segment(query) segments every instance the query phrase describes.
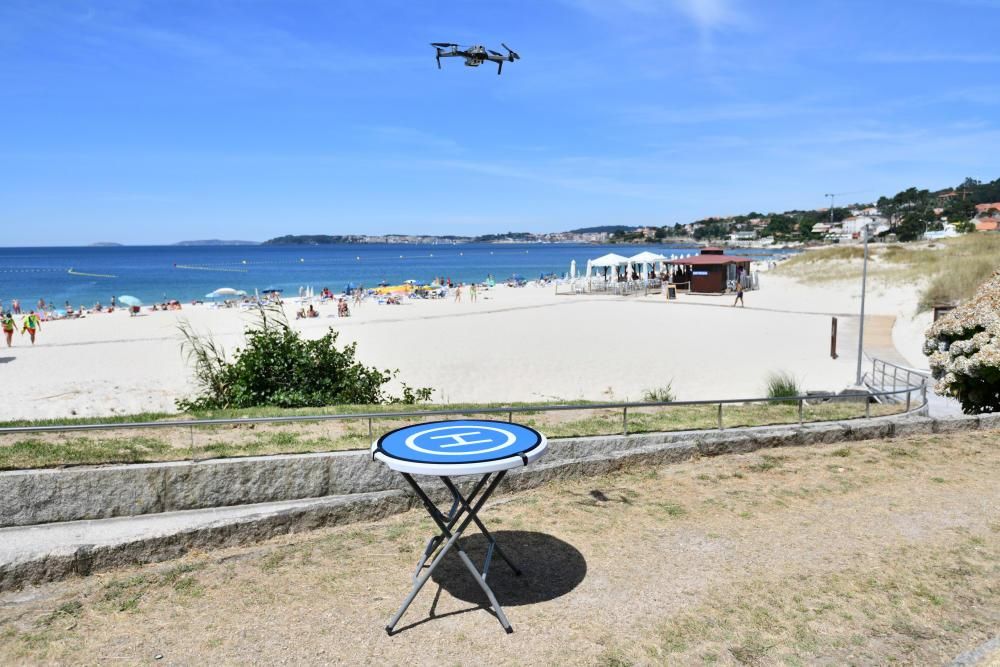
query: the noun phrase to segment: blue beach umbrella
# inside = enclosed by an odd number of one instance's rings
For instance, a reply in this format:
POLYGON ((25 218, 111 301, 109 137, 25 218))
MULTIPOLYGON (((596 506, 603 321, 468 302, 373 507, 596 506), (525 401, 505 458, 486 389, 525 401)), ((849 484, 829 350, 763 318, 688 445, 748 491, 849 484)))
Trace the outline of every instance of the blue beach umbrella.
POLYGON ((223 287, 225 288, 220 288, 206 295, 206 298, 215 298, 231 296, 245 296, 245 291, 239 290, 233 288, 223 287))
POLYGON ((132 307, 139 307, 143 305, 141 301, 137 298, 133 296, 129 295, 123 295, 118 297, 118 302, 127 306, 132 307))

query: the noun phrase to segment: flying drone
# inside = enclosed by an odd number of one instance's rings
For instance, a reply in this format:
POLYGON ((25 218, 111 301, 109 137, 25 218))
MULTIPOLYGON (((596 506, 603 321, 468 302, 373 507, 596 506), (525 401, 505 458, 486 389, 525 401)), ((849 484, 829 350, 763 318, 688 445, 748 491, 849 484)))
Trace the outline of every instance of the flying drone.
POLYGON ((516 61, 521 57, 504 43, 500 44, 507 52, 506 56, 498 52, 488 49, 481 45, 476 45, 462 49, 458 44, 448 43, 431 43, 436 50, 436 57, 438 68, 441 69, 441 57, 459 57, 465 58, 465 65, 469 67, 477 67, 487 61, 494 62, 498 65, 497 75, 501 74, 503 63, 516 61))

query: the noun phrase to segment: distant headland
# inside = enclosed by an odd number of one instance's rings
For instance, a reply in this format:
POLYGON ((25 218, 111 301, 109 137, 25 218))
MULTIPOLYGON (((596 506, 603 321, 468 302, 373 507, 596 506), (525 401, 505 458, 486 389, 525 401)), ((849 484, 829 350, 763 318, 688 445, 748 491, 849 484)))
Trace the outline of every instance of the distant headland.
POLYGON ((172 245, 179 246, 255 246, 261 244, 255 241, 237 240, 206 239, 208 240, 188 240, 175 243, 172 245))
POLYGON ((606 241, 610 234, 627 232, 636 228, 623 225, 606 225, 606 226, 582 228, 565 232, 547 233, 513 232, 481 235, 477 236, 392 234, 378 235, 285 235, 265 241, 262 245, 310 245, 404 243, 419 244, 497 243, 535 243, 574 242, 593 243, 606 241))

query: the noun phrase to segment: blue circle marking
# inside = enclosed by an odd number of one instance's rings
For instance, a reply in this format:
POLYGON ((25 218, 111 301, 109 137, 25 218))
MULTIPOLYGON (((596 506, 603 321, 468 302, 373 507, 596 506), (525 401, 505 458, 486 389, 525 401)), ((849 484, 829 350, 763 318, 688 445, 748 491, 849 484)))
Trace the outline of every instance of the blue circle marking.
POLYGON ((539 433, 527 427, 513 423, 483 420, 453 420, 412 425, 388 433, 380 438, 377 444, 379 450, 390 457, 406 461, 441 464, 456 464, 475 463, 498 460, 524 454, 540 444, 543 439, 539 433))

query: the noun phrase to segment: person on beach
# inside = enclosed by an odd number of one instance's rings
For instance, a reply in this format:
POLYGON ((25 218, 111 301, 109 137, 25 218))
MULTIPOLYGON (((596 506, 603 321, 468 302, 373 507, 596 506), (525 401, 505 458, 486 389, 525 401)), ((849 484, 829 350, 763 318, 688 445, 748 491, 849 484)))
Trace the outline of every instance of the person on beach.
POLYGON ((33 346, 35 343, 36 333, 40 328, 40 320, 33 310, 23 319, 21 334, 27 332, 33 346))
POLYGON ((460 282, 455 289, 455 294, 454 303, 461 303, 462 290, 462 286, 460 282))
POLYGON ((2 328, 6 341, 7 347, 12 347, 12 337, 16 327, 14 319, 10 311, 8 311, 2 315, 2 320, 0 320, 0 328, 2 328))
POLYGON ((354 291, 354 303, 355 307, 360 306, 362 302, 364 290, 364 286, 360 284, 354 291))
POLYGON ((21 315, 21 307, 18 299, 13 299, 11 306, 13 314, 17 315, 21 315))
POLYGON ((738 302, 740 307, 744 307, 743 294, 744 296, 744 289, 741 281, 737 281, 736 286, 736 298, 734 302, 733 306, 734 308, 738 302))
POLYGON ((44 312, 46 304, 46 303, 43 297, 38 300, 37 307, 39 312, 44 312))
POLYGON ((110 301, 110 305, 112 309, 113 308, 116 306, 116 298, 113 294, 110 301))
POLYGON ((477 298, 477 288, 475 283, 470 284, 470 302, 476 302, 477 298))

